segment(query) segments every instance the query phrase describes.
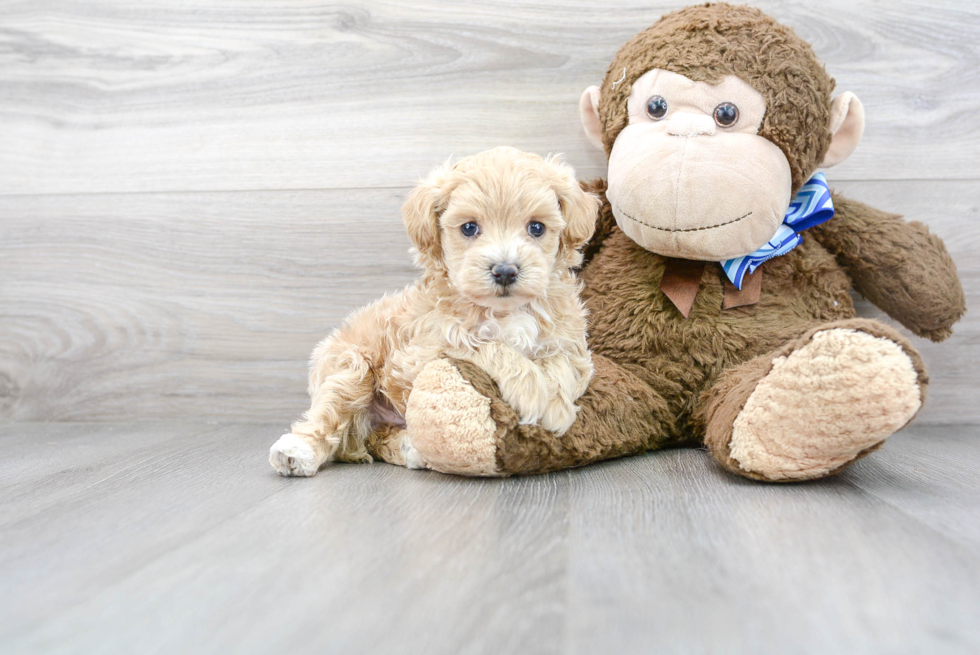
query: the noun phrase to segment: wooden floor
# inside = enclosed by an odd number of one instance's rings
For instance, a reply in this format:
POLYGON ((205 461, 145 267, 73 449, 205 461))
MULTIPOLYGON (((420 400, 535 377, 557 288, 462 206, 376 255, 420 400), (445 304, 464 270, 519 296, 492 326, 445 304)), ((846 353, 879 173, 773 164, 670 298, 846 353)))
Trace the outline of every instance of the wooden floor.
MULTIPOLYGON (((980 318, 971 310, 943 345, 916 339, 931 374, 929 400, 911 428, 836 479, 794 486, 762 485, 724 475, 702 451, 669 451, 542 477, 510 480, 467 480, 381 465, 332 467, 311 480, 281 480, 265 462, 267 447, 306 406, 305 362, 315 343, 352 310, 415 277, 398 208, 416 179, 447 158, 501 145, 565 154, 582 177, 604 176, 605 158, 588 144, 578 120, 578 97, 586 86, 599 83, 618 46, 684 0, 601 0, 348 0, 338 5, 315 0, 0 0, 0 654, 395 653, 980 653, 980 318)), ((809 39, 841 90, 855 91, 868 112, 864 140, 850 160, 826 173, 832 187, 858 200, 927 224, 949 244, 972 310, 980 300, 980 15, 976 0, 804 1, 758 0, 755 4, 809 39)), ((861 315, 881 315, 861 300, 861 315)))
POLYGON ((836 479, 801 485, 764 485, 729 476, 698 450, 667 451, 546 476, 500 480, 473 480, 379 464, 330 466, 311 479, 280 479, 266 463, 267 448, 278 432, 277 425, 97 424, 16 424, 0 430, 0 653, 633 653, 977 653, 980 649, 980 447, 976 427, 911 428, 836 479))

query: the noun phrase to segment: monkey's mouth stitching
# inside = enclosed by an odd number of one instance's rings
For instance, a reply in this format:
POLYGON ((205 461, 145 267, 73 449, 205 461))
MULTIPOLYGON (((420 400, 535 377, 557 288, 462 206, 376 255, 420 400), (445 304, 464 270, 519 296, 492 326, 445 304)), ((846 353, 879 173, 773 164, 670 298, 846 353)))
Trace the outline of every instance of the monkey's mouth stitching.
POLYGON ((753 212, 751 211, 737 218, 724 222, 713 225, 694 228, 678 229, 669 229, 649 224, 632 216, 621 209, 617 210, 634 222, 656 230, 667 232, 690 232, 707 230, 733 224, 751 216, 753 212))

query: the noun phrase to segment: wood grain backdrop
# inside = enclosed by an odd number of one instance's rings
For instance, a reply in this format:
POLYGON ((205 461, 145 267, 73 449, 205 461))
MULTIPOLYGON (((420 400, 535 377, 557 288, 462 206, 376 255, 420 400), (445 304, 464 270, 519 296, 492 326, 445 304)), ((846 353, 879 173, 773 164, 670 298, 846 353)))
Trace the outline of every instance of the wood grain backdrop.
MULTIPOLYGON (((604 158, 587 143, 577 120, 577 99, 583 87, 599 81, 618 45, 680 3, 625 1, 348 2, 336 5, 308 0, 149 1, 3 0, 0 4, 0 420, 115 420, 188 416, 289 422, 305 405, 305 361, 314 343, 351 309, 414 277, 397 208, 415 179, 445 158, 503 144, 540 152, 564 152, 584 178, 604 174, 604 158)), ((980 8, 975 1, 870 3, 755 2, 811 41, 839 85, 860 95, 869 114, 865 140, 850 161, 828 173, 833 186, 871 204, 927 223, 949 243, 967 290, 970 308, 978 301, 980 230, 980 8)), ((980 386, 980 323, 969 313, 951 340, 938 346, 918 340, 935 381, 920 423, 980 422, 980 404, 972 401, 980 386)))

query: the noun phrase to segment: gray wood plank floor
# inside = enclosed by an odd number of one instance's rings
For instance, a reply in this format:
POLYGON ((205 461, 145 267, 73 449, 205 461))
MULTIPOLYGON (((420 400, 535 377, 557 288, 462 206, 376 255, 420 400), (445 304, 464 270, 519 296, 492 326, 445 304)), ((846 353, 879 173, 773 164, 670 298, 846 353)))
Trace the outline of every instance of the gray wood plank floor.
POLYGON ((802 485, 763 485, 729 476, 698 450, 667 451, 546 476, 501 480, 464 479, 379 465, 332 465, 310 480, 277 477, 264 459, 278 426, 187 423, 93 424, 56 423, 0 426, 0 652, 7 653, 709 653, 976 653, 980 646, 980 446, 976 427, 912 427, 838 478, 802 485))
MULTIPOLYGON (((0 0, 0 654, 115 653, 977 653, 980 646, 980 427, 980 345, 980 320, 969 312, 950 341, 936 346, 917 339, 933 378, 929 401, 915 424, 838 478, 794 486, 762 485, 727 476, 699 450, 668 451, 541 477, 507 480, 469 480, 381 465, 337 465, 310 480, 281 480, 264 461, 268 446, 305 406, 305 362, 314 344, 349 311, 414 277, 397 208, 416 178, 446 158, 504 144, 539 152, 564 152, 582 177, 604 176, 605 160, 585 140, 576 113, 582 88, 599 82, 616 48, 663 13, 687 2, 568 0, 405 1, 204 0, 0 0)), ((857 92, 868 112, 866 138, 851 160, 827 173, 833 186, 853 197, 924 222, 948 241, 973 307, 980 298, 980 66, 980 11, 975 0, 875 2, 754 1, 812 42, 841 89, 857 92)))

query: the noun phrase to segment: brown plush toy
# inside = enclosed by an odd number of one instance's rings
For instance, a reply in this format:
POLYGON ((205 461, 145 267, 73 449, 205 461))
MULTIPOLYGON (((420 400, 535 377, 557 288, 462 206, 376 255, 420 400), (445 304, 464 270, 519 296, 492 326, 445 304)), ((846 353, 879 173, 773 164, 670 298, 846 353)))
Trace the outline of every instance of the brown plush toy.
POLYGON ((599 228, 586 248, 583 272, 595 374, 574 426, 561 438, 536 426, 521 425, 488 376, 470 364, 441 360, 432 364, 416 380, 406 416, 415 447, 432 468, 451 473, 494 476, 540 473, 679 444, 704 445, 725 469, 750 478, 773 481, 807 480, 831 474, 880 446, 887 437, 908 423, 922 405, 928 380, 921 358, 911 344, 893 329, 874 320, 857 319, 849 292, 852 287, 917 335, 941 342, 966 309, 955 267, 941 241, 923 226, 831 194, 816 171, 843 161, 856 147, 863 130, 863 107, 851 92, 831 97, 834 83, 805 41, 757 9, 713 3, 670 13, 626 44, 613 60, 601 88, 586 89, 581 107, 586 135, 608 155, 608 179, 587 186, 605 197, 599 228))

